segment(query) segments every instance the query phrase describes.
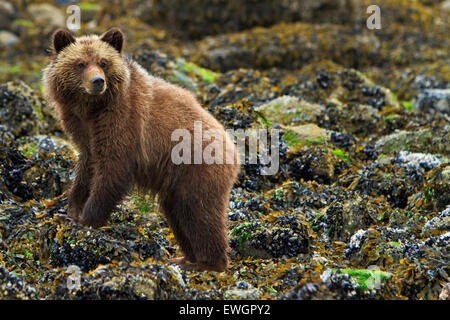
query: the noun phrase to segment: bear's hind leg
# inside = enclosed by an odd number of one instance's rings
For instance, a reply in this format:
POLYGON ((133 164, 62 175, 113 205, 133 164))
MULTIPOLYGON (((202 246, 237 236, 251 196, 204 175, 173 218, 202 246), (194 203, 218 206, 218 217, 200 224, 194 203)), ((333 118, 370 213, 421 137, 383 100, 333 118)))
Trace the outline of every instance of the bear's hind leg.
POLYGON ((211 198, 202 193, 200 197, 193 194, 188 194, 184 196, 179 195, 163 202, 162 204, 163 210, 166 215, 177 241, 185 255, 186 259, 177 261, 182 268, 193 270, 201 270, 224 271, 228 265, 228 239, 226 231, 226 220, 225 216, 226 202, 219 198, 209 190, 211 194, 211 198), (192 263, 186 263, 187 260, 192 263))
POLYGON ((164 214, 171 229, 182 251, 185 256, 169 259, 170 262, 182 266, 186 265, 187 261, 195 262, 195 256, 188 237, 185 235, 183 227, 181 225, 182 221, 177 217, 177 213, 178 209, 177 204, 172 198, 167 197, 166 199, 160 199, 160 209, 164 214))

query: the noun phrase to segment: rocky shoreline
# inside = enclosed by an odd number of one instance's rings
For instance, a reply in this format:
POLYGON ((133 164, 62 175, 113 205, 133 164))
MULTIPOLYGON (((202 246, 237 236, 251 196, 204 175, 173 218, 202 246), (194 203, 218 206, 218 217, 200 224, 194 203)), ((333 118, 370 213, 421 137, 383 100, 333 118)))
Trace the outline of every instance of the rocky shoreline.
POLYGON ((167 260, 179 251, 172 233, 151 197, 133 191, 113 213, 109 226, 98 230, 71 224, 58 218, 67 211, 67 191, 71 183, 77 152, 60 128, 53 112, 42 97, 39 72, 48 60, 49 36, 64 16, 64 7, 39 1, 25 7, 21 1, 0 2, 0 29, 17 37, 0 41, 0 178, 0 299, 443 299, 448 296, 450 265, 450 99, 448 19, 448 1, 378 1, 383 10, 384 27, 375 31, 364 29, 366 1, 335 1, 335 7, 325 8, 326 1, 305 1, 301 15, 296 10, 297 1, 286 1, 274 15, 264 14, 272 9, 273 1, 261 1, 260 12, 251 12, 253 1, 244 1, 241 9, 234 7, 234 1, 195 1, 186 6, 175 0, 148 6, 147 1, 121 2, 110 0, 81 6, 87 20, 82 22, 82 33, 99 33, 111 26, 120 26, 127 36, 127 52, 151 73, 192 90, 202 104, 228 129, 279 129, 280 168, 276 175, 261 176, 262 165, 246 163, 231 193, 228 224, 231 248, 229 269, 223 273, 182 271, 167 260), (80 269, 80 288, 69 290, 67 268, 73 264, 80 269), (193 7, 205 6, 198 16, 193 7), (48 19, 49 11, 54 13, 51 24, 48 19), (263 20, 250 19, 252 13, 263 20), (201 23, 212 26, 207 31, 201 23))

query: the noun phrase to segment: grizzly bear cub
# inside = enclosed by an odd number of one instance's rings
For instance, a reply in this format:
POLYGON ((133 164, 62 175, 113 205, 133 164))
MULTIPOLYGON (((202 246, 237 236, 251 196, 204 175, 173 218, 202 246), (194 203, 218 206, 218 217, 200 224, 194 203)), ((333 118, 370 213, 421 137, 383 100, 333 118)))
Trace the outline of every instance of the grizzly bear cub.
MULTIPOLYGON (((150 75, 137 63, 122 53, 124 36, 120 29, 113 28, 100 36, 83 36, 75 39, 67 30, 57 30, 53 35, 52 60, 44 70, 43 78, 46 98, 56 109, 64 130, 71 136, 79 151, 75 179, 68 195, 68 218, 87 226, 98 227, 104 226, 115 207, 133 186, 158 194, 160 208, 167 220, 184 255, 170 260, 186 269, 224 271, 228 264, 228 239, 226 225, 226 211, 229 200, 229 193, 239 171, 235 146, 217 120, 200 106, 192 94, 186 90, 150 75), (235 161, 210 163, 200 162, 174 163, 171 157, 173 148, 178 143, 171 138, 174 130, 181 129, 194 135, 194 122, 201 124, 203 130, 213 130, 220 133, 224 152, 235 161)), ((200 143, 205 148, 207 139, 203 138, 200 143)))

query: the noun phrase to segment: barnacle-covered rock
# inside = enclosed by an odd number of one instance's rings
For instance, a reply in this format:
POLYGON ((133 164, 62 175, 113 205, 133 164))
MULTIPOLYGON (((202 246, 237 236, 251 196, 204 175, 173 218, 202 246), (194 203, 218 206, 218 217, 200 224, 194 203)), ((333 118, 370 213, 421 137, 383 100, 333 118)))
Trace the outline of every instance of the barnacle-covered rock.
POLYGON ((378 212, 386 210, 388 208, 376 208, 377 204, 371 204, 368 197, 362 198, 355 196, 355 197, 344 202, 339 198, 323 210, 323 216, 316 217, 315 221, 316 225, 321 219, 323 222, 322 226, 328 237, 340 240, 348 241, 353 234, 358 230, 365 229, 374 224, 376 220, 378 212))
POLYGON ((438 153, 448 157, 450 153, 449 143, 450 139, 450 131, 448 126, 441 128, 423 129, 415 131, 400 131, 381 138, 376 144, 376 148, 382 152, 390 154, 397 152, 404 151, 417 152, 438 153))
POLYGON ((285 258, 297 256, 299 254, 309 252, 309 237, 307 228, 302 221, 297 220, 295 216, 289 215, 284 216, 278 216, 273 218, 272 223, 276 226, 268 229, 266 224, 256 221, 252 221, 236 226, 232 232, 231 246, 243 256, 250 256, 264 258, 285 258))
POLYGON ((50 4, 46 3, 41 3, 39 4, 32 4, 28 6, 27 11, 34 21, 36 23, 40 25, 54 27, 52 28, 64 27, 66 19, 62 11, 58 8, 50 4))
POLYGON ((252 0, 242 1, 205 0, 188 2, 176 0, 168 1, 155 1, 150 4, 146 2, 140 2, 136 7, 136 16, 150 24, 161 26, 180 36, 188 38, 199 38, 212 34, 233 32, 261 25, 267 26, 283 21, 287 22, 298 20, 340 23, 348 21, 348 17, 352 15, 354 0, 341 0, 332 2, 325 0, 291 0, 280 3, 265 0, 256 2, 252 0), (199 6, 203 10, 198 10, 199 6))
POLYGON ((253 2, 195 1, 191 3, 103 0, 93 3, 81 1, 82 21, 78 34, 102 33, 110 27, 120 27, 126 36, 126 51, 152 74, 187 88, 228 130, 267 130, 267 142, 274 142, 269 163, 277 168, 269 175, 267 162, 251 162, 249 138, 246 143, 241 172, 230 194, 227 225, 231 244, 229 269, 222 273, 184 271, 168 262, 168 258, 183 255, 154 198, 132 191, 114 211, 106 228, 91 229, 66 221, 67 191, 71 182, 76 155, 48 105, 42 101, 41 68, 49 62, 46 53, 54 27, 31 16, 27 1, 12 0, 14 14, 0 21, 21 40, 13 46, 0 48, 0 78, 5 85, 0 86, 0 278, 0 298, 76 299, 434 299, 447 297, 450 270, 448 259, 449 153, 449 133, 446 92, 449 88, 448 47, 445 1, 378 0, 382 13, 382 29, 369 30, 366 25, 370 1, 313 1, 253 2), (79 269, 80 287, 69 289, 68 283, 71 268, 79 269))
POLYGON ((39 119, 40 106, 42 105, 42 100, 35 96, 33 90, 24 83, 19 81, 15 82, 9 82, 0 86, 0 118, 1 124, 7 126, 8 130, 17 137, 34 135, 38 133, 41 125, 39 119))
POLYGON ((425 235, 431 235, 435 236, 440 234, 444 232, 449 232, 450 230, 450 206, 446 206, 448 207, 437 215, 437 216, 433 218, 425 224, 421 232, 425 235))
POLYGON ((25 281, 14 275, 9 272, 0 265, 0 298, 3 300, 23 300, 36 299, 36 290, 28 285, 25 281))
POLYGON ((14 7, 10 2, 6 1, 0 1, 0 29, 4 30, 9 28, 9 27, 11 23, 17 16, 17 12, 14 7))
MULTIPOLYGON (((338 158, 331 150, 324 146, 316 146, 312 145, 295 151, 289 154, 289 163, 290 171, 288 174, 291 179, 296 180, 313 180, 325 184, 331 183, 335 179, 339 164, 346 161, 338 158)), ((307 140, 308 145, 309 144, 319 143, 315 140, 307 140)), ((322 140, 322 135, 318 137, 322 140)))
POLYGON ((398 263, 403 256, 402 251, 405 244, 405 231, 399 229, 387 228, 373 228, 375 229, 359 230, 351 237, 346 249, 345 254, 353 265, 360 265, 365 266, 374 265, 378 265, 385 261, 389 263, 398 263))
POLYGON ((185 285, 178 267, 168 266, 164 266, 158 263, 153 263, 149 259, 149 264, 133 265, 115 262, 100 266, 88 273, 81 274, 80 287, 72 290, 68 290, 64 282, 65 278, 57 278, 55 282, 60 284, 57 285, 51 297, 53 299, 119 299, 124 299, 141 300, 148 299, 152 300, 159 299, 177 299, 189 297, 184 290, 185 285))
POLYGON ((39 199, 46 199, 55 197, 61 195, 69 186, 75 158, 75 151, 68 143, 63 140, 46 136, 37 136, 33 137, 28 137, 23 140, 21 146, 14 145, 7 147, 3 158, 0 158, 1 165, 0 167, 4 185, 10 194, 17 196, 20 200, 39 199))
POLYGON ((415 110, 419 110, 424 112, 433 113, 438 112, 450 114, 450 89, 431 89, 429 90, 425 90, 417 95, 417 97, 413 100, 412 107, 415 110))

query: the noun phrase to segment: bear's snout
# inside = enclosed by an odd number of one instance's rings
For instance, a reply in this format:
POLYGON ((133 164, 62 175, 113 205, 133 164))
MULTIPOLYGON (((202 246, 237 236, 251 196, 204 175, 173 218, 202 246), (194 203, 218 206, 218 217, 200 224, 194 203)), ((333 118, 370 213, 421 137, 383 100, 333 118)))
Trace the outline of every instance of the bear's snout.
POLYGON ((93 95, 99 95, 103 94, 106 90, 107 85, 106 78, 104 71, 98 66, 94 64, 91 64, 86 67, 82 74, 82 80, 83 86, 87 93, 93 95))
POLYGON ((95 91, 102 91, 105 83, 104 78, 100 76, 95 76, 92 80, 92 86, 95 91))

